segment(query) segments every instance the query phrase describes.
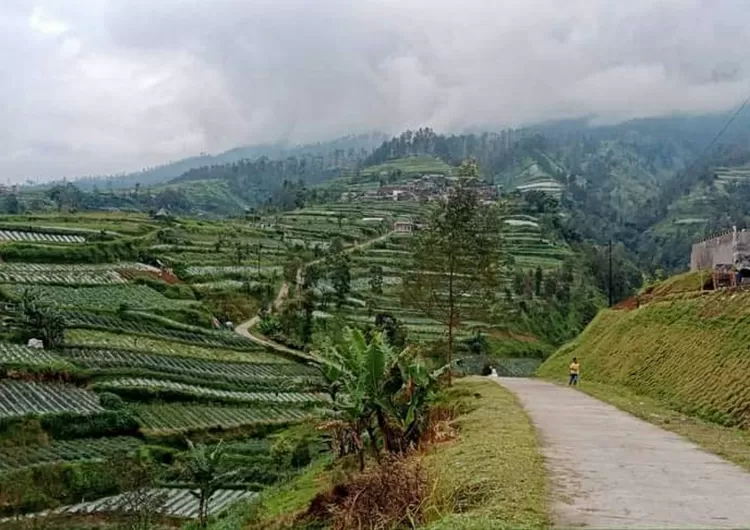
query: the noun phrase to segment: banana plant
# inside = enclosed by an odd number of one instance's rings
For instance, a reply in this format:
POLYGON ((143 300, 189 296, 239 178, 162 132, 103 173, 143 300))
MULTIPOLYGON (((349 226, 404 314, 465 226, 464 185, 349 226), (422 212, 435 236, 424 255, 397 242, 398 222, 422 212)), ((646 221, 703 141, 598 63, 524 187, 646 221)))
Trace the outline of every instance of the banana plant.
POLYGON ((198 491, 190 491, 199 500, 199 523, 201 528, 206 528, 209 511, 209 502, 214 493, 229 481, 231 477, 236 475, 237 471, 223 471, 221 466, 223 457, 225 453, 222 440, 212 449, 204 444, 194 444, 188 439, 189 454, 186 466, 187 477, 195 486, 198 491))

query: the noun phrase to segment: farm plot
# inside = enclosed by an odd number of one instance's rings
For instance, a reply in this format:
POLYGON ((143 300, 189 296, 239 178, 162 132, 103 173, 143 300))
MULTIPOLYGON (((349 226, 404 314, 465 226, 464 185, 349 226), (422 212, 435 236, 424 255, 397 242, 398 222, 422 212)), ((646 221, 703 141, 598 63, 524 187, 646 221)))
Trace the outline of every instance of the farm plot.
POLYGON ((36 366, 40 367, 47 366, 51 366, 63 369, 67 366, 73 368, 66 361, 59 356, 49 351, 35 348, 29 348, 22 345, 0 342, 0 365, 5 366, 36 366))
POLYGON ((245 350, 259 350, 259 346, 250 340, 233 332, 211 330, 188 325, 154 315, 132 311, 126 312, 127 315, 149 320, 129 320, 110 315, 97 315, 81 312, 70 311, 65 313, 66 321, 69 327, 93 329, 101 329, 109 331, 119 331, 141 335, 146 335, 162 339, 193 344, 201 346, 239 348, 245 350))
POLYGON ((108 311, 117 311, 123 305, 133 309, 171 309, 180 306, 180 301, 168 299, 158 292, 146 286, 138 285, 118 285, 95 287, 74 287, 31 285, 30 286, 5 284, 0 289, 12 298, 19 299, 23 296, 25 291, 38 298, 40 303, 61 308, 69 308, 108 311))
POLYGON ((143 404, 135 407, 134 411, 141 428, 154 434, 167 434, 171 433, 215 429, 230 429, 255 425, 296 423, 304 420, 310 414, 302 410, 286 407, 273 407, 259 408, 173 404, 143 404))
POLYGON ((0 241, 12 241, 34 243, 42 243, 79 244, 87 242, 84 236, 78 235, 74 235, 50 233, 30 231, 14 230, 0 230, 0 241))
POLYGON ((129 368, 199 378, 250 383, 261 381, 270 382, 305 377, 313 377, 317 375, 316 370, 303 364, 289 363, 274 363, 270 364, 217 362, 186 358, 155 355, 113 350, 73 349, 63 352, 67 359, 80 366, 104 370, 114 368, 129 368))
POLYGON ((5 472, 27 466, 67 461, 94 460, 101 460, 118 453, 135 451, 143 442, 136 437, 124 437, 96 438, 53 441, 48 445, 10 446, 0 449, 0 472, 5 472))
POLYGON ((65 342, 68 347, 87 347, 108 350, 122 350, 157 354, 178 357, 187 357, 207 360, 252 363, 292 363, 288 359, 263 350, 251 350, 241 351, 229 349, 207 347, 140 336, 84 329, 68 329, 65 333, 66 338, 65 342))
MULTIPOLYGON (((157 512, 165 516, 190 519, 199 517, 199 500, 196 491, 187 489, 171 488, 157 488, 149 491, 150 501, 143 501, 157 506, 157 512)), ((128 493, 118 495, 56 509, 39 515, 60 514, 92 514, 131 510, 132 501, 128 493)), ((208 510, 211 515, 219 514, 236 501, 252 498, 256 493, 244 490, 237 490, 221 489, 214 492, 208 501, 208 510)))
POLYGON ((86 414, 100 412, 104 410, 99 403, 99 398, 95 393, 69 385, 21 381, 3 380, 0 384, 0 418, 5 418, 30 414, 43 414, 68 412, 80 414, 86 414))
POLYGON ((69 265, 1 263, 0 268, 0 282, 15 283, 89 285, 105 285, 127 283, 125 279, 117 272, 117 266, 109 265, 105 267, 93 265, 69 265))
POLYGON ((130 391, 155 392, 159 394, 177 394, 192 397, 203 398, 207 400, 227 401, 247 403, 260 403, 282 405, 302 405, 312 403, 327 402, 327 396, 323 394, 296 392, 251 392, 215 389, 207 387, 157 379, 132 377, 103 381, 96 384, 96 388, 111 391, 130 391))
MULTIPOLYGON (((245 275, 258 274, 258 266, 247 265, 249 266, 198 266, 188 267, 186 272, 189 276, 204 277, 220 277, 230 275, 245 275)), ((276 265, 263 265, 259 268, 261 275, 266 276, 280 275, 283 271, 283 267, 276 265)))

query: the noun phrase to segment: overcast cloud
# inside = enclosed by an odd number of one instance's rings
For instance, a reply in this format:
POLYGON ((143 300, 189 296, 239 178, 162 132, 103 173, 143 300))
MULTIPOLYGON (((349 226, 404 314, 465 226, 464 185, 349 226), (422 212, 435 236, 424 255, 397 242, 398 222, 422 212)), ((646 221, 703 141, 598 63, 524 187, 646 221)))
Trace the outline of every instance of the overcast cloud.
POLYGON ((746 0, 193 0, 1 0, 0 11, 0 181, 107 173, 136 169, 203 152, 217 152, 240 145, 279 141, 304 142, 375 130, 393 133, 427 124, 441 131, 458 131, 471 126, 495 127, 515 126, 548 119, 593 115, 606 122, 678 112, 722 111, 738 104, 750 91, 750 12, 746 0))

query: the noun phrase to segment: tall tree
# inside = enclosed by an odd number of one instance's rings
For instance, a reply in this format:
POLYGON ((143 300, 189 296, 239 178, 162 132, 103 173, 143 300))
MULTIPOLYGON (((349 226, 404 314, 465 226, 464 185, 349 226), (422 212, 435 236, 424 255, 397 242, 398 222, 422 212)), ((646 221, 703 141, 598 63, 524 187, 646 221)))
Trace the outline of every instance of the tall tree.
POLYGON ((330 268, 330 280, 333 286, 335 292, 337 304, 340 308, 344 304, 351 289, 351 281, 350 260, 347 254, 341 252, 332 257, 330 268))
MULTIPOLYGON (((414 237, 412 247, 412 265, 404 280, 404 298, 407 303, 416 307, 445 326, 447 331, 447 345, 446 360, 449 365, 453 360, 455 331, 462 321, 469 301, 474 306, 488 306, 498 288, 500 269, 502 265, 502 223, 500 215, 500 205, 483 205, 477 193, 461 181, 445 202, 439 203, 430 216, 426 230, 421 231, 414 237)), ((462 173, 475 173, 475 167, 468 161, 462 168, 462 173)), ((448 377, 450 385, 450 370, 448 377)))

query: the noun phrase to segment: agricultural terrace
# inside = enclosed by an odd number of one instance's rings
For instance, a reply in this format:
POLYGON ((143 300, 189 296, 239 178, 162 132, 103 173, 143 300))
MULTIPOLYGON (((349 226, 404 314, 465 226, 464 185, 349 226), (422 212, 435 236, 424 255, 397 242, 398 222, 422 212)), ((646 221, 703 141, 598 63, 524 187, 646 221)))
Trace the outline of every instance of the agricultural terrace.
POLYGON ((507 251, 513 256, 516 266, 522 269, 535 269, 540 266, 543 270, 560 268, 564 257, 571 255, 570 249, 566 246, 549 239, 544 233, 539 221, 536 217, 522 214, 511 214, 505 220, 505 239, 507 251))
POLYGON ((448 165, 440 159, 428 156, 412 157, 392 160, 385 163, 365 168, 358 172, 345 175, 323 183, 319 188, 339 193, 362 192, 376 189, 383 185, 403 184, 425 174, 440 174, 448 176, 452 175, 454 168, 448 165))
MULTIPOLYGON (((233 480, 232 489, 220 493, 219 507, 295 473, 304 463, 279 462, 270 457, 271 443, 255 443, 306 420, 314 408, 324 407, 328 397, 316 393, 319 375, 313 367, 267 349, 223 326, 214 328, 233 315, 253 315, 259 303, 248 290, 266 286, 275 292, 290 250, 307 247, 310 256, 312 246, 338 234, 347 244, 368 238, 374 229, 364 223, 340 223, 315 215, 234 220, 225 222, 172 219, 158 222, 140 214, 57 215, 7 218, 0 221, 0 231, 33 235, 0 239, 0 316, 4 324, 0 339, 0 489, 19 488, 13 504, 0 504, 0 515, 72 505, 68 513, 94 512, 113 502, 104 498, 120 493, 109 468, 109 459, 155 444, 169 462, 185 450, 184 436, 207 441, 222 439, 261 448, 252 456, 232 453, 233 463, 248 459, 247 472, 233 480), (29 327, 29 309, 36 319, 57 315, 62 333, 54 348, 39 349, 26 346, 26 339, 43 337, 39 325, 29 327), (73 476, 88 476, 86 485, 59 487, 73 476), (192 284, 213 283, 217 285, 194 289, 192 284), (93 504, 74 505, 84 496, 93 504)), ((179 474, 167 471, 162 483, 169 488, 169 513, 190 518, 198 511, 187 504, 193 500, 179 474)))

